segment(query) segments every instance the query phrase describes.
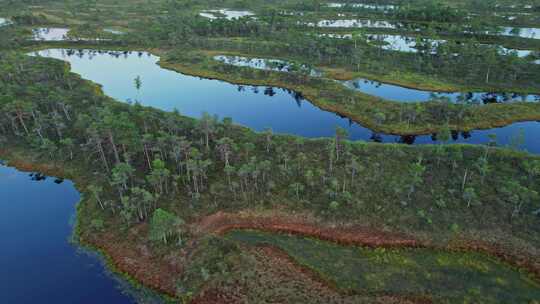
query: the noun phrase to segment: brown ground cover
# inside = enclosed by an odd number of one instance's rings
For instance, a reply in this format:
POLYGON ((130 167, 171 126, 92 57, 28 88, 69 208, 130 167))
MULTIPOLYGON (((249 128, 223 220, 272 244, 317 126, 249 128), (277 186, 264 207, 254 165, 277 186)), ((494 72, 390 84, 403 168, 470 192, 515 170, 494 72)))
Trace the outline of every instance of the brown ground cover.
POLYGON ((350 226, 340 225, 328 225, 318 222, 306 215, 287 215, 278 213, 267 216, 259 216, 245 212, 234 214, 221 212, 217 212, 200 220, 197 224, 196 230, 199 233, 209 233, 224 234, 232 230, 241 229, 250 229, 281 233, 293 234, 317 238, 323 240, 334 242, 344 245, 355 245, 373 247, 423 247, 425 245, 413 238, 402 234, 386 232, 359 225, 350 226))
MULTIPOLYGON (((171 296, 176 295, 176 280, 181 275, 184 264, 189 262, 189 252, 193 252, 199 238, 209 234, 222 235, 234 229, 251 229, 279 233, 285 233, 317 238, 345 245, 352 245, 372 247, 389 247, 393 248, 406 247, 443 249, 448 250, 482 252, 499 258, 513 265, 528 270, 540 281, 540 259, 523 253, 517 254, 510 249, 499 245, 475 240, 459 240, 443 248, 438 248, 432 244, 404 234, 379 230, 366 226, 323 223, 309 215, 274 210, 269 212, 245 211, 234 213, 218 212, 195 221, 188 226, 194 239, 180 251, 164 256, 155 252, 145 238, 147 226, 143 224, 131 229, 127 238, 114 231, 96 234, 85 234, 81 242, 95 247, 103 252, 116 270, 127 275, 146 286, 171 296)), ((265 269, 286 269, 288 278, 307 282, 311 287, 329 294, 337 294, 330 284, 319 279, 316 274, 295 264, 287 254, 275 248, 256 248, 258 259, 269 259, 265 265, 275 265, 265 269)), ((0 149, 0 156, 10 160, 9 165, 23 171, 38 172, 59 177, 74 178, 80 191, 83 183, 75 177, 69 176, 59 165, 41 164, 15 157, 4 149, 0 149)), ((224 293, 217 289, 209 289, 196 298, 193 303, 240 303, 237 296, 224 293)), ((381 303, 426 303, 427 299, 399 299, 386 295, 381 303)), ((277 273, 272 275, 279 276, 284 274, 277 273)))

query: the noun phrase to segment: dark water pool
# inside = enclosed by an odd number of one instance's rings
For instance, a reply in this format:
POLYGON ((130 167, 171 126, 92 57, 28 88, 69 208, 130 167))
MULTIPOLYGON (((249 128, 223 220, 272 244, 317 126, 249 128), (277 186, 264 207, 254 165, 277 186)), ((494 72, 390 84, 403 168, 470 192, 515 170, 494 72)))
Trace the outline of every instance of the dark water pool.
POLYGON ((126 282, 109 272, 98 255, 83 249, 70 241, 75 215, 75 206, 79 199, 79 195, 72 182, 24 172, 0 164, 0 228, 1 236, 0 273, 0 303, 11 304, 38 303, 72 304, 77 303, 110 303, 121 304, 136 303, 148 296, 148 303, 152 300, 150 295, 144 295, 145 291, 137 291, 126 282))
MULTIPOLYGON (((380 134, 375 134, 369 129, 333 113, 321 110, 294 92, 277 88, 254 86, 240 86, 221 81, 190 76, 164 69, 156 64, 159 58, 144 52, 117 52, 57 49, 50 49, 34 53, 42 56, 64 60, 70 62, 73 72, 102 85, 105 94, 122 101, 139 101, 143 104, 170 111, 176 108, 184 115, 198 118, 205 111, 222 117, 231 117, 235 122, 259 131, 269 127, 276 133, 285 133, 308 137, 329 137, 335 135, 335 128, 339 126, 348 130, 351 139, 356 140, 426 144, 439 142, 432 136, 404 137, 380 134), (137 91, 133 80, 139 75, 142 81, 142 87, 137 91)), ((524 141, 521 147, 533 153, 540 153, 540 137, 535 135, 540 133, 540 123, 536 122, 515 123, 503 128, 456 134, 452 142, 482 144, 490 142, 489 135, 496 134, 499 145, 508 145, 523 132, 524 141)), ((381 92, 387 90, 387 87, 380 87, 381 92)))

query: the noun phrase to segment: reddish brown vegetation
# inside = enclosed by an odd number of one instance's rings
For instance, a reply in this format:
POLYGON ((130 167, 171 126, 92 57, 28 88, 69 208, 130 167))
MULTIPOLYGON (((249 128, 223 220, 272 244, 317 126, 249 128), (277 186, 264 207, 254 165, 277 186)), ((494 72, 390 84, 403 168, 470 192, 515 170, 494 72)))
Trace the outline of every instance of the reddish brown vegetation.
POLYGON ((240 299, 220 290, 216 289, 210 289, 204 291, 190 302, 192 304, 235 304, 244 303, 240 299))
POLYGON ((182 270, 181 266, 178 262, 178 258, 170 256, 165 257, 157 255, 149 247, 139 240, 137 240, 138 235, 147 235, 140 231, 145 229, 144 225, 140 225, 130 231, 129 236, 123 239, 111 233, 103 233, 82 241, 92 245, 106 253, 109 258, 110 263, 114 266, 117 271, 127 274, 142 284, 146 286, 170 296, 175 296, 176 287, 175 284, 182 270))
POLYGON ((512 249, 504 248, 496 244, 491 244, 479 241, 463 241, 441 248, 427 242, 420 241, 403 234, 385 232, 362 226, 330 226, 318 222, 306 216, 294 216, 277 213, 267 216, 259 216, 249 213, 242 213, 234 214, 219 212, 202 219, 197 226, 199 233, 210 233, 223 234, 236 229, 251 229, 272 232, 293 234, 321 239, 345 245, 354 245, 372 247, 420 247, 446 250, 479 252, 496 257, 512 265, 528 270, 538 279, 540 279, 540 260, 525 253, 511 253, 512 249))
MULTIPOLYGON (((232 214, 221 212, 205 217, 190 225, 195 240, 187 245, 196 246, 196 239, 210 233, 223 234, 235 229, 252 229, 272 232, 293 234, 316 238, 345 245, 355 245, 373 247, 434 247, 433 245, 402 234, 385 232, 364 226, 354 225, 331 225, 322 223, 307 215, 298 215, 277 211, 264 215, 247 211, 232 214)), ((117 271, 127 274, 146 286, 171 296, 175 296, 176 280, 182 274, 182 261, 187 262, 185 252, 193 252, 193 248, 188 248, 174 256, 161 256, 154 253, 143 238, 146 225, 141 225, 132 229, 129 238, 124 238, 113 232, 90 236, 80 240, 103 251, 117 271)), ((295 264, 287 254, 275 248, 259 248, 259 259, 263 255, 270 259, 267 265, 274 265, 273 270, 287 269, 286 273, 273 273, 276 277, 287 276, 299 282, 303 281, 314 290, 318 290, 326 294, 338 294, 336 290, 309 270, 295 264)), ((478 241, 462 241, 442 249, 448 250, 481 252, 498 258, 513 265, 530 271, 536 278, 540 278, 540 260, 523 253, 517 253, 513 250, 492 244, 478 241)), ((10 165, 22 171, 38 171, 53 176, 69 178, 61 167, 48 164, 41 164, 16 158, 5 149, 0 149, 0 156, 10 156, 10 165)), ((238 297, 216 289, 209 289, 199 295, 192 303, 219 303, 232 304, 241 302, 238 297)), ((430 303, 428 299, 408 299, 383 296, 377 299, 378 303, 430 303)), ((78 183, 78 187, 84 186, 78 183)))
POLYGON ((219 212, 210 216, 204 218, 197 224, 199 233, 209 233, 224 234, 231 230, 240 229, 251 229, 281 233, 293 234, 312 237, 345 245, 356 245, 372 247, 421 247, 425 246, 413 238, 401 234, 384 232, 361 226, 330 226, 315 222, 307 217, 303 217, 279 214, 264 217, 247 214, 232 214, 219 212))
POLYGON ((218 287, 210 287, 190 303, 202 304, 219 303, 256 303, 270 300, 274 303, 287 303, 338 304, 354 304, 358 303, 371 304, 423 304, 432 303, 429 299, 419 298, 398 297, 387 295, 369 295, 347 294, 330 285, 317 274, 311 270, 299 265, 284 252, 274 247, 269 246, 249 247, 244 248, 245 252, 254 258, 255 262, 251 267, 252 274, 242 280, 218 287))

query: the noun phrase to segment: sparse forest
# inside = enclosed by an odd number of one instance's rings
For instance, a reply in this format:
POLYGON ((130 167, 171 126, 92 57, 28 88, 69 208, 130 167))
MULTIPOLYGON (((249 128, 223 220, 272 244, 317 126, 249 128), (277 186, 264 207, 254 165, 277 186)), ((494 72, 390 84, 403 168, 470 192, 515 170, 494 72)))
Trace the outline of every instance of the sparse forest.
POLYGON ((501 34, 504 28, 540 28, 540 2, 500 0, 480 1, 407 0, 326 2, 316 0, 196 1, 184 0, 164 1, 0 0, 0 16, 10 22, 0 26, 0 159, 17 168, 70 179, 81 194, 74 237, 79 243, 102 251, 115 270, 160 294, 160 300, 173 303, 466 303, 534 303, 539 300, 540 192, 540 157, 522 150, 526 130, 511 136, 509 146, 500 146, 496 134, 483 144, 450 144, 460 131, 471 131, 540 120, 539 101, 498 101, 481 105, 468 99, 432 96, 428 101, 399 102, 349 88, 341 82, 360 78, 430 92, 498 93, 525 97, 540 93, 540 37, 501 34), (304 137, 276 132, 270 127, 259 133, 210 108, 195 119, 181 110, 168 111, 147 105, 145 92, 159 89, 140 73, 122 80, 137 94, 128 102, 109 97, 107 87, 72 72, 75 64, 36 55, 31 52, 59 48, 75 56, 85 50, 115 51, 118 57, 145 50, 159 57, 159 67, 189 75, 266 88, 265 96, 273 96, 273 87, 284 88, 298 100, 305 98, 320 110, 337 113, 382 135, 386 133, 408 136, 432 135, 440 144, 414 145, 352 141, 349 130, 336 125, 331 136, 304 137), (382 35, 412 36, 414 53, 387 48, 382 35), (66 35, 57 40, 36 39, 35 28, 66 28, 66 35), (258 67, 216 60, 217 55, 267 59, 258 67), (379 26, 323 26, 337 20, 380 20, 379 26), (231 11, 243 16, 229 17, 231 11))

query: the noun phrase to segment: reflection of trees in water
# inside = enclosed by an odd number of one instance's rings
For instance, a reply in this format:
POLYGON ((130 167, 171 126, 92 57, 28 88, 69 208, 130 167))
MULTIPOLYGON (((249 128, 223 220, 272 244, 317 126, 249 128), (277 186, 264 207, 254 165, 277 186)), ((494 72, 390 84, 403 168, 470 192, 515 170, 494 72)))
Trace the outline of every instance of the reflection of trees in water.
POLYGON ((295 73, 308 74, 312 76, 319 76, 322 74, 320 72, 312 68, 306 64, 302 64, 294 62, 288 62, 283 60, 273 59, 250 58, 246 57, 238 56, 233 56, 219 55, 214 57, 214 59, 225 64, 241 67, 249 67, 257 69, 268 70, 272 71, 285 72, 295 73))
POLYGON ((34 181, 43 181, 47 179, 47 176, 46 176, 39 172, 35 172, 37 173, 30 173, 29 175, 31 180, 34 181))
MULTIPOLYGON (((392 142, 412 145, 416 143, 419 137, 423 137, 425 135, 417 136, 415 135, 401 136, 377 133, 356 123, 346 116, 335 114, 343 119, 347 119, 349 127, 353 128, 355 124, 362 129, 363 134, 367 134, 371 133, 369 140, 375 142, 392 142)), ((127 57, 133 54, 140 58, 145 54, 150 57, 151 53, 138 51, 112 51, 96 50, 74 49, 61 50, 63 54, 67 56, 76 56, 80 58, 87 56, 89 60, 98 55, 108 55, 115 58, 127 57)), ((245 92, 249 91, 254 94, 258 94, 261 92, 266 96, 272 97, 278 94, 278 90, 287 94, 293 98, 298 107, 302 107, 302 103, 305 99, 301 93, 285 88, 277 88, 269 86, 253 86, 237 85, 237 92, 245 92)), ((522 98, 527 95, 512 93, 484 93, 482 94, 470 92, 452 94, 459 94, 459 100, 464 103, 468 101, 481 99, 484 103, 507 101, 522 98)), ((471 132, 461 132, 453 130, 451 133, 451 140, 455 142, 461 138, 468 139, 472 137, 471 132)), ((360 80, 353 82, 354 87, 359 87, 361 82, 373 84, 378 87, 383 85, 382 83, 368 80, 360 80)), ((432 142, 438 142, 437 133, 429 135, 432 142)), ((536 101, 540 101, 540 95, 533 96, 536 101)), ((42 177, 38 176, 36 180, 41 180, 42 177)), ((438 93, 442 95, 449 93, 438 93)), ((437 97, 437 93, 433 94, 437 97)))
MULTIPOLYGON (((405 135, 401 136, 395 135, 390 135, 382 133, 378 133, 366 128, 368 130, 372 132, 371 136, 369 138, 370 141, 380 143, 397 143, 411 145, 415 144, 419 138, 425 137, 429 137, 432 143, 438 143, 439 141, 437 132, 430 135, 405 135)), ((459 131, 452 130, 450 133, 452 141, 457 142, 460 138, 464 139, 468 139, 472 137, 472 133, 467 131, 459 131)))
POLYGON ((360 79, 350 82, 353 88, 362 92, 363 84, 373 87, 375 89, 385 90, 386 89, 403 90, 404 93, 413 91, 417 91, 420 94, 428 92, 429 96, 426 100, 422 95, 415 97, 421 101, 450 102, 475 105, 497 103, 523 102, 527 101, 536 102, 540 102, 540 95, 533 95, 508 92, 465 92, 445 93, 406 88, 389 84, 383 84, 383 83, 367 79, 360 79))
POLYGON ((114 58, 127 58, 134 53, 136 53, 137 57, 142 58, 142 56, 146 54, 149 58, 152 54, 148 52, 136 51, 109 51, 101 50, 79 49, 66 49, 61 51, 63 55, 69 57, 75 56, 82 59, 86 57, 91 61, 95 56, 102 55, 108 55, 114 58))
MULTIPOLYGON (((39 172, 34 172, 36 173, 29 173, 28 175, 32 181, 44 181, 48 179, 48 176, 44 175, 43 174, 39 172)), ((64 181, 64 179, 62 178, 55 178, 54 181, 55 184, 62 184, 64 181)))
POLYGON ((370 136, 370 140, 374 142, 381 143, 383 142, 383 139, 381 135, 377 133, 372 133, 371 138, 370 136))
MULTIPOLYGON (((291 96, 300 107, 302 102, 302 101, 306 100, 305 99, 301 93, 293 90, 291 90, 284 88, 264 87, 262 90, 264 95, 271 97, 275 96, 277 94, 276 89, 285 93, 291 96)), ((261 91, 261 87, 259 86, 251 86, 250 91, 255 94, 257 94, 261 91)), ((237 87, 237 91, 240 92, 246 92, 246 86, 242 85, 238 85, 237 87)))
POLYGON ((376 87, 374 88, 378 88, 382 86, 383 85, 381 82, 371 81, 373 80, 361 79, 363 80, 353 81, 352 83, 354 88, 360 90, 362 89, 361 84, 362 82, 365 84, 372 85, 376 87))
POLYGON ((405 136, 401 136, 398 141, 400 143, 402 143, 410 145, 414 144, 414 143, 416 139, 416 135, 407 135, 405 136))
MULTIPOLYGON (((459 137, 459 132, 454 130, 451 130, 451 134, 450 132, 452 140, 456 141, 459 137)), ((435 136, 436 138, 436 133, 435 136)))
POLYGON ((271 97, 275 95, 277 93, 275 92, 273 87, 266 87, 264 91, 264 95, 270 96, 271 97))

